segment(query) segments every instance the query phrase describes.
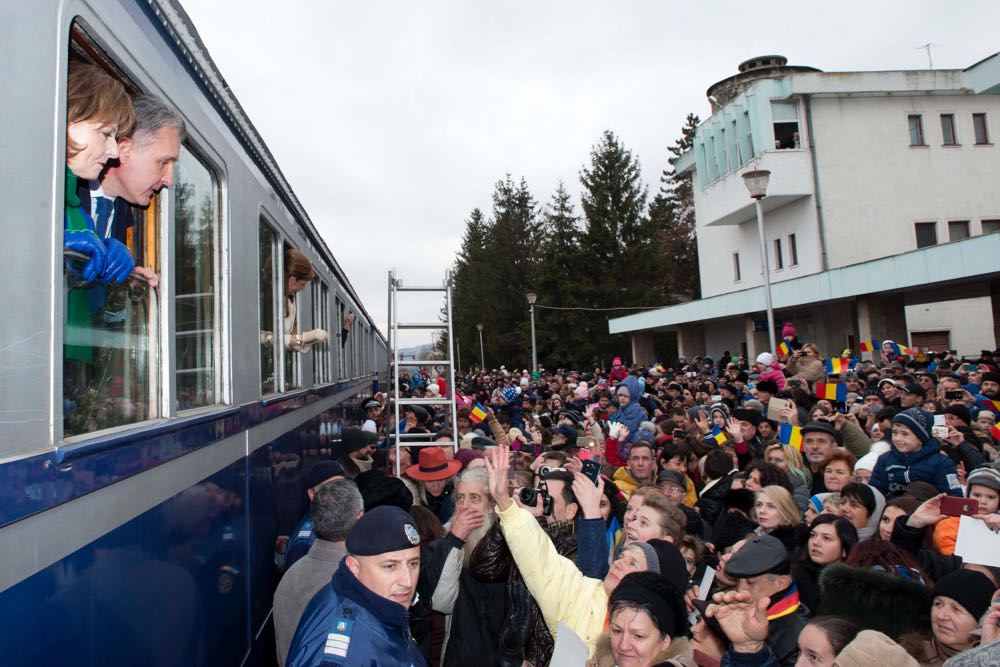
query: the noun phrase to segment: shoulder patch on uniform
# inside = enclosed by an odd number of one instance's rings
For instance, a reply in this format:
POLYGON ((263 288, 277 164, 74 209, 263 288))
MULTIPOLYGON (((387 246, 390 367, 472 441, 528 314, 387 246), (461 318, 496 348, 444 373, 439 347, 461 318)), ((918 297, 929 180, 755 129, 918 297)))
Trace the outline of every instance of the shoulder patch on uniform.
POLYGON ((962 487, 957 474, 947 474, 946 478, 949 488, 953 489, 962 487))
POLYGON ((353 625, 353 621, 347 619, 337 618, 333 625, 334 631, 328 633, 324 649, 324 654, 333 655, 340 657, 346 657, 348 653, 353 625))

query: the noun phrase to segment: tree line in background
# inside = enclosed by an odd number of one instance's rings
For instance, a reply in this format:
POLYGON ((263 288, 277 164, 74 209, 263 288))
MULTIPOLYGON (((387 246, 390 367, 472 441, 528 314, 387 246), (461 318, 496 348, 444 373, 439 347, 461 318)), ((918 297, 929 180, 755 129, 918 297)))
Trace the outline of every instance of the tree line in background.
MULTIPOLYGON (((539 205, 523 178, 517 183, 509 174, 495 184, 489 217, 477 207, 466 220, 462 243, 453 267, 453 329, 462 347, 463 369, 479 364, 479 336, 476 325, 482 323, 486 366, 529 367, 531 362, 531 340, 527 292, 538 293, 535 316, 538 360, 544 367, 594 368, 609 367, 612 356, 628 357, 628 338, 608 334, 608 318, 639 311, 617 310, 562 310, 575 308, 608 309, 626 307, 652 307, 685 302, 700 297, 691 177, 676 174, 674 164, 679 156, 691 148, 699 118, 689 113, 679 139, 668 148, 670 169, 662 171, 659 190, 650 201, 638 160, 611 131, 605 131, 591 151, 589 162, 580 172, 582 214, 578 214, 568 190, 561 183, 546 205, 539 205)), ((437 345, 444 350, 448 341, 442 336, 437 345)))

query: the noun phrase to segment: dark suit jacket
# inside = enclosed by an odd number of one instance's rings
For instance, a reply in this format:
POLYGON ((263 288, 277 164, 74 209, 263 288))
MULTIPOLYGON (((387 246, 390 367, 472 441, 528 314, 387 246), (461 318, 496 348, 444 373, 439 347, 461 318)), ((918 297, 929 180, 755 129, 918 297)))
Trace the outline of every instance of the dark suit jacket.
MULTIPOLYGON (((111 236, 122 243, 127 245, 127 229, 136 223, 135 209, 120 196, 114 200, 114 210, 111 236)), ((80 198, 82 208, 89 213, 91 209, 91 201, 89 185, 89 181, 82 179, 78 179, 77 186, 77 193, 80 198)), ((141 248, 141 243, 134 253, 133 259, 137 265, 142 265, 141 248)))

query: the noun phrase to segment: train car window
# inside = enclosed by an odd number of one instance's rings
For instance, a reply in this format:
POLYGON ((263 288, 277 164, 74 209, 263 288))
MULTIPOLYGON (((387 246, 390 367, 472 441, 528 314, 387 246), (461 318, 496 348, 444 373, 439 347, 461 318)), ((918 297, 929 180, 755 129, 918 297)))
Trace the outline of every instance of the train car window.
MULTIPOLYGON (((301 387, 300 370, 300 354, 294 352, 292 343, 297 337, 304 333, 300 313, 298 295, 288 294, 283 301, 283 328, 286 344, 282 349, 284 353, 283 365, 284 371, 284 391, 292 390, 301 387)), ((284 242, 283 247, 284 255, 287 259, 288 252, 295 249, 290 245, 284 242)), ((282 290, 288 285, 288 280, 282 280, 282 290)), ((284 272, 287 277, 288 268, 286 265, 284 272)))
POLYGON ((274 276, 277 260, 276 254, 277 242, 275 231, 261 218, 259 234, 259 264, 261 273, 259 287, 260 353, 261 395, 267 395, 277 391, 276 377, 275 350, 280 344, 281 336, 275 336, 276 303, 275 294, 276 287, 274 276))
MULTIPOLYGON (((324 281, 318 279, 312 282, 312 309, 313 326, 329 333, 330 327, 328 308, 329 290, 324 281)), ((313 382, 317 385, 330 382, 330 346, 328 341, 323 341, 313 346, 313 382)))
POLYGON ((337 368, 338 378, 342 379, 349 376, 345 365, 345 346, 342 338, 343 334, 341 328, 345 315, 344 305, 338 296, 336 299, 336 320, 338 324, 336 349, 337 359, 337 368))
POLYGON ((214 404, 220 401, 220 313, 218 255, 220 189, 218 177, 187 147, 182 147, 180 157, 175 167, 175 186, 171 188, 174 218, 175 260, 175 340, 177 408, 181 410, 214 404))

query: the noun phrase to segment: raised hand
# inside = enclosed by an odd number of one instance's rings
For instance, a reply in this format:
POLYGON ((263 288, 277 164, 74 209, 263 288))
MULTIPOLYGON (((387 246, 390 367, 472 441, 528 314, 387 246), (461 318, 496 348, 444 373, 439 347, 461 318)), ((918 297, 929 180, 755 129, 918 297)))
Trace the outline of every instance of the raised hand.
POLYGON ((505 445, 499 445, 496 447, 488 448, 485 453, 485 461, 489 479, 490 489, 496 503, 501 511, 508 509, 514 501, 510 498, 508 483, 509 457, 509 447, 505 445))
POLYGON ((598 477, 598 484, 595 486, 591 480, 580 472, 575 472, 572 487, 573 492, 584 518, 587 519, 596 519, 601 518, 600 505, 605 483, 603 477, 598 477))
POLYGON ((731 591, 723 593, 719 593, 713 596, 713 603, 706 608, 705 616, 716 618, 723 630, 738 652, 754 652, 760 648, 768 633, 767 609, 770 601, 766 596, 754 602, 752 594, 747 591, 731 591))
POLYGON ((926 501, 919 506, 907 520, 907 525, 913 528, 922 528, 936 524, 947 517, 940 512, 941 499, 946 495, 942 493, 926 501))

